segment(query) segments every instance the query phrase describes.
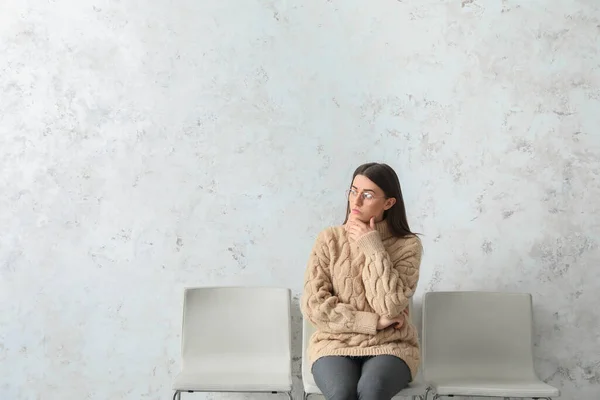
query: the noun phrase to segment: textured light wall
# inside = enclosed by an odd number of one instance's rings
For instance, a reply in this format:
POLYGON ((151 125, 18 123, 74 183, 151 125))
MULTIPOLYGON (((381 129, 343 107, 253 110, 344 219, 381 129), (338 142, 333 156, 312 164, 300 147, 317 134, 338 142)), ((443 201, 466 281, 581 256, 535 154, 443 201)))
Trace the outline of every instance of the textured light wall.
MULTIPOLYGON (((537 367, 541 378, 561 388, 566 400, 600 398, 599 228, 600 166, 600 5, 596 0, 580 1, 354 1, 178 1, 3 0, 0 11, 0 399, 168 399, 172 380, 179 367, 179 336, 183 286, 237 284, 288 286, 298 296, 310 247, 320 228, 343 221, 345 191, 353 168, 364 161, 387 161, 400 174, 412 227, 423 234, 425 253, 418 297, 426 290, 475 289, 533 292, 535 302, 537 367)), ((299 311, 294 314, 295 373, 299 373, 299 311)))

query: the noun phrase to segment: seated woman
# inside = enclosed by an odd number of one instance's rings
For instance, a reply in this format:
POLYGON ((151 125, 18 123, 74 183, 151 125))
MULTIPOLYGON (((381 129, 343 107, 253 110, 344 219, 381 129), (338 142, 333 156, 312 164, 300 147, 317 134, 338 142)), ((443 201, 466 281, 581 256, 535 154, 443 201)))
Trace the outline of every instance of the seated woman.
POLYGON ((399 180, 393 169, 386 164, 368 163, 356 168, 348 194, 347 214, 343 226, 330 227, 320 233, 312 250, 306 271, 301 305, 303 314, 316 328, 316 333, 310 338, 309 355, 315 382, 328 400, 383 400, 390 399, 409 384, 416 375, 420 360, 417 330, 407 319, 409 301, 417 286, 422 250, 421 240, 409 229, 399 180))

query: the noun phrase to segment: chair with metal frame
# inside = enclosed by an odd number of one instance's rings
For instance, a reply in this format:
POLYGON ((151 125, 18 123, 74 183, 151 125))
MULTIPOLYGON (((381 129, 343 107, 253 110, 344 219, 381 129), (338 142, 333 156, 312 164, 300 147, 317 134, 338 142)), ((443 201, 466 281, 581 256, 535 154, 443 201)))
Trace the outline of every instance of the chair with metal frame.
POLYGON ((200 287, 185 289, 184 298, 181 349, 181 372, 175 379, 173 400, 180 400, 182 392, 239 392, 284 393, 292 400, 291 341, 290 290, 285 288, 245 287, 200 287))
POLYGON ((467 292, 429 292, 424 295, 422 313, 422 367, 423 377, 434 400, 446 396, 518 398, 549 399, 560 395, 560 390, 541 381, 534 370, 533 353, 533 326, 532 295, 527 293, 467 292))

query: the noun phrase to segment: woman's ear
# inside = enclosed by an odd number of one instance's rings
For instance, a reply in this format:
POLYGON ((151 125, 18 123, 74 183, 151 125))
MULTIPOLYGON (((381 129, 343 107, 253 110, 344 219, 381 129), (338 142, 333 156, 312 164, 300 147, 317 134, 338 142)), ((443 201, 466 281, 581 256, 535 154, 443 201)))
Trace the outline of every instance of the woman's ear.
POLYGON ((396 202, 396 198, 389 198, 386 201, 385 205, 384 203, 384 210, 389 210, 396 202))

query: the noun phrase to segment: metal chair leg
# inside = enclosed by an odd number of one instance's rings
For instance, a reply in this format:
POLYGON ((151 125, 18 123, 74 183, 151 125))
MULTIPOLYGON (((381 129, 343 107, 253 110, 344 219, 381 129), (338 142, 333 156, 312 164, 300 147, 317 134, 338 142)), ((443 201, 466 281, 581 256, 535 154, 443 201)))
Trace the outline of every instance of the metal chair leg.
POLYGON ((173 396, 173 400, 181 400, 181 392, 178 390, 176 390, 173 396))
POLYGON ((425 394, 424 396, 424 400, 428 400, 428 396, 431 389, 429 386, 427 387, 426 388, 425 394))

